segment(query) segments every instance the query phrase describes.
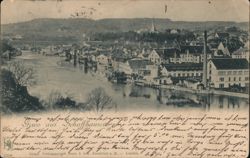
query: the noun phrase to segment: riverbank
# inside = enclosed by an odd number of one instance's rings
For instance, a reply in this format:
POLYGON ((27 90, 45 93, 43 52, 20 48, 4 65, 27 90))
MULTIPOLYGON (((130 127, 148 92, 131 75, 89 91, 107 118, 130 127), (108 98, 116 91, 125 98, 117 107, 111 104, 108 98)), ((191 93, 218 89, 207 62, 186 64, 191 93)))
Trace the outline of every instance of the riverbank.
POLYGON ((153 88, 162 89, 166 89, 179 91, 188 92, 196 94, 204 94, 221 95, 227 96, 238 97, 247 99, 249 98, 249 94, 243 93, 231 92, 219 90, 212 89, 208 90, 200 90, 192 89, 184 87, 173 85, 159 85, 151 84, 144 82, 145 83, 141 82, 135 82, 136 85, 140 86, 144 86, 153 88))

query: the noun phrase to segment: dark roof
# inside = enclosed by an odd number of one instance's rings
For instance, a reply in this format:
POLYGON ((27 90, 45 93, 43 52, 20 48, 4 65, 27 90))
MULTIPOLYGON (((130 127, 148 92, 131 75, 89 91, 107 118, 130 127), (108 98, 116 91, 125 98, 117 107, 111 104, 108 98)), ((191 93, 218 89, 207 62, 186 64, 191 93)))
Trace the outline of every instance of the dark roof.
MULTIPOLYGON (((193 46, 187 45, 184 45, 180 46, 180 52, 182 53, 186 53, 188 50, 190 54, 202 54, 204 50, 204 46, 202 45, 197 45, 193 46)), ((210 53, 211 52, 208 46, 207 47, 207 53, 210 53)))
POLYGON ((220 38, 225 38, 229 37, 229 33, 221 32, 217 32, 217 34, 219 37, 220 38))
POLYGON ((171 58, 169 57, 174 57, 174 56, 176 52, 176 56, 179 57, 180 51, 176 48, 167 48, 159 50, 157 52, 161 58, 166 59, 171 58))
POLYGON ((148 61, 150 60, 143 59, 131 59, 133 60, 129 60, 128 62, 131 68, 134 69, 145 69, 147 65, 152 65, 152 62, 148 61))
POLYGON ((202 70, 203 68, 203 64, 201 63, 184 63, 180 64, 168 64, 162 65, 169 71, 185 71, 198 70, 202 70))
POLYGON ((237 59, 223 58, 225 59, 221 58, 219 59, 211 59, 211 60, 214 64, 217 69, 221 70, 236 69, 248 69, 249 65, 248 61, 245 59, 237 59))

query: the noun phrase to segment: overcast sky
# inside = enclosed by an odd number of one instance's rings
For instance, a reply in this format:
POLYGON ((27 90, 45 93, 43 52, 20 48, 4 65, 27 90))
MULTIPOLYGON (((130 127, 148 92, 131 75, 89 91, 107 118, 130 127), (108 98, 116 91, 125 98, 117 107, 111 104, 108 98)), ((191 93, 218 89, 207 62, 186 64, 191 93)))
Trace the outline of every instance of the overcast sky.
POLYGON ((239 22, 244 21, 249 21, 249 4, 248 0, 153 0, 82 0, 49 0, 45 1, 11 0, 4 0, 1 5, 1 24, 20 22, 40 18, 81 18, 85 17, 93 19, 114 18, 141 18, 145 17, 152 18, 168 18, 177 21, 235 21, 239 22))

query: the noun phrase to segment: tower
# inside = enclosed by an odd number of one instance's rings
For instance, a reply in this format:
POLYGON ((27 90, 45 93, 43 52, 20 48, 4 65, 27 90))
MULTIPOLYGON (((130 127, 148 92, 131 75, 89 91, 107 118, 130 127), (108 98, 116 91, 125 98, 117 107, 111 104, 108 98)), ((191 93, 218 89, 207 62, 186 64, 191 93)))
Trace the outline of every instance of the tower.
POLYGON ((152 33, 156 32, 156 28, 154 24, 154 20, 152 20, 152 22, 150 32, 152 33))
POLYGON ((207 87, 207 31, 204 31, 204 46, 203 59, 204 57, 203 64, 203 77, 202 75, 203 79, 202 77, 202 82, 205 88, 207 87))

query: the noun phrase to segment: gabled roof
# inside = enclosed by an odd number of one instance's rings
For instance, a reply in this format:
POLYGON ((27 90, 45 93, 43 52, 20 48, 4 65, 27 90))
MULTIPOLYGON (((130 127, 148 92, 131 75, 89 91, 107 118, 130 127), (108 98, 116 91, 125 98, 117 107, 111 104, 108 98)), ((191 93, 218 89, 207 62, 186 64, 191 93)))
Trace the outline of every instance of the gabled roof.
POLYGON ((243 52, 249 52, 248 49, 249 48, 244 48, 246 47, 242 48, 241 48, 232 53, 232 54, 237 55, 239 55, 243 52))
POLYGON ((195 70, 199 71, 197 70, 202 70, 203 68, 203 64, 201 63, 194 63, 196 64, 192 63, 183 63, 181 64, 168 64, 162 65, 169 71, 188 71, 195 70))
POLYGON ((235 69, 248 69, 249 65, 248 61, 245 59, 241 59, 225 58, 221 58, 217 59, 211 59, 211 63, 212 61, 213 63, 218 70, 222 70, 235 69))

